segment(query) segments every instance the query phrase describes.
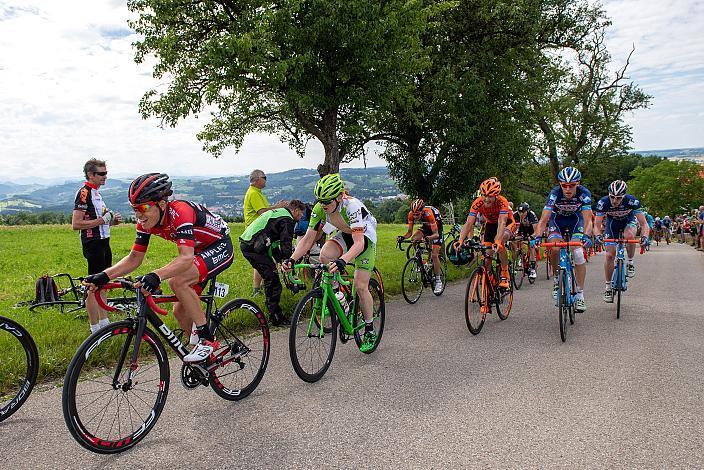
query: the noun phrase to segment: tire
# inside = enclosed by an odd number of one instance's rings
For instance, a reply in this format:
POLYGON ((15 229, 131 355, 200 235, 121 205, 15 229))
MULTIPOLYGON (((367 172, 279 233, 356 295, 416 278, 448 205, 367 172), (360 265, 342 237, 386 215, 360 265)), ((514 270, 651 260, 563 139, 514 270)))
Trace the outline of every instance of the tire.
POLYGON ((545 250, 546 279, 550 281, 551 275, 551 267, 550 254, 548 249, 545 250))
POLYGON ((523 255, 522 251, 515 254, 512 264, 512 273, 511 277, 512 283, 516 290, 520 290, 525 276, 525 267, 523 263, 523 255))
POLYGON ((337 338, 338 321, 332 306, 329 302, 325 316, 321 322, 321 315, 323 310, 322 301, 322 292, 317 289, 308 292, 299 302, 295 310, 292 318, 289 336, 289 352, 293 368, 297 375, 303 380, 310 383, 315 382, 322 378, 331 364, 334 355, 337 338), (320 359, 320 363, 316 363, 316 359, 320 359), (321 332, 321 323, 323 327, 321 332))
POLYGON ((78 301, 55 301, 51 302, 42 302, 34 304, 28 308, 33 312, 38 308, 47 307, 54 307, 58 308, 62 313, 69 312, 69 313, 83 308, 82 302, 78 301), (74 307, 70 309, 67 307, 74 307))
POLYGON ((401 286, 404 299, 410 304, 416 303, 419 299, 423 290, 423 267, 419 265, 416 258, 411 258, 406 261, 402 273, 401 286))
POLYGON ((617 299, 616 301, 617 305, 616 312, 616 318, 620 320, 621 304, 621 295, 623 288, 623 261, 619 259, 617 262, 617 265, 615 269, 615 274, 614 279, 617 281, 613 284, 616 291, 616 295, 617 299))
POLYGON ((133 350, 136 331, 136 322, 125 320, 105 327, 94 333, 79 347, 68 368, 64 382, 62 400, 64 419, 71 434, 80 445, 93 452, 103 454, 119 453, 132 447, 147 435, 156 423, 164 407, 168 393, 170 376, 168 358, 163 346, 155 333, 146 327, 139 349, 139 364, 132 387, 125 391, 126 378, 130 370, 130 357, 133 350), (122 352, 125 356, 117 383, 113 378, 122 352), (106 372, 96 377, 96 365, 106 372), (114 403, 115 412, 108 411, 114 403))
POLYGON ((512 283, 509 283, 509 289, 503 289, 497 288, 496 294, 497 298, 496 300, 497 314, 502 321, 507 319, 510 313, 512 307, 513 295, 513 287, 512 283))
POLYGON ((216 394, 225 399, 235 401, 246 397, 256 389, 266 371, 270 350, 269 328, 263 311, 254 302, 244 299, 235 299, 228 302, 212 316, 213 332, 220 346, 213 354, 215 361, 207 366, 210 373, 209 382, 216 394))
POLYGON ((486 318, 486 311, 482 313, 482 305, 487 311, 489 307, 487 296, 487 286, 484 285, 485 281, 484 268, 480 266, 473 271, 469 278, 465 298, 465 318, 468 329, 472 335, 476 335, 480 333, 486 318))
POLYGON ((0 316, 0 342, 3 356, 1 369, 3 380, 0 385, 7 391, 7 395, 0 395, 0 422, 6 420, 19 409, 26 401, 30 395, 36 382, 39 368, 39 360, 37 347, 33 339, 27 330, 18 323, 8 318, 0 316))
POLYGON ((409 243, 406 250, 406 258, 409 259, 415 256, 415 250, 412 248, 414 247, 413 243, 409 243))
MULTIPOLYGON (((373 299, 373 316, 374 330, 377 336, 376 342, 372 350, 365 352, 365 354, 370 354, 376 350, 381 341, 384 329, 385 321, 385 304, 384 293, 376 279, 372 278, 369 281, 369 289, 373 299)), ((358 348, 361 347, 364 334, 364 321, 359 301, 359 297, 356 294, 354 304, 354 313, 352 323, 354 330, 354 338, 358 348)))
POLYGON ((566 286, 565 279, 566 275, 561 271, 558 277, 558 316, 560 331, 560 335, 562 342, 566 342, 567 332, 567 318, 569 315, 569 308, 567 300, 566 286))

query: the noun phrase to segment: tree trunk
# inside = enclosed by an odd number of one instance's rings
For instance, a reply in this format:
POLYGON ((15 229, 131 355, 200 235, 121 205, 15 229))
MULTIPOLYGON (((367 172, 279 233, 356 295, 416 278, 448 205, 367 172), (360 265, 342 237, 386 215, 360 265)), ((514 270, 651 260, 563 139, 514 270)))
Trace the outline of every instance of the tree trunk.
POLYGON ((539 126, 545 137, 548 143, 548 150, 549 154, 548 156, 553 174, 554 177, 556 177, 559 171, 560 164, 557 153, 557 148, 556 141, 554 133, 552 129, 545 119, 541 117, 539 120, 539 126))
POLYGON ((340 164, 343 156, 340 147, 339 138, 337 134, 337 119, 338 109, 334 108, 325 111, 323 116, 322 129, 324 140, 322 140, 325 152, 325 157, 324 162, 317 167, 317 171, 321 177, 332 173, 339 173, 340 164))

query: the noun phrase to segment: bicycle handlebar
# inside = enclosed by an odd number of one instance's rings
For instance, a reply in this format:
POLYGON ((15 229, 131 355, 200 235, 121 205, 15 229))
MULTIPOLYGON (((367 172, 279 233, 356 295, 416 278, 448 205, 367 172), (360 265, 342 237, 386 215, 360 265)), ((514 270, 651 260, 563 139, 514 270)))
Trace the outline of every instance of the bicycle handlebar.
MULTIPOLYGON (((302 263, 300 264, 294 264, 294 269, 306 268, 316 270, 321 270, 329 273, 329 268, 328 264, 320 263, 311 264, 309 263, 302 263)), ((351 284, 351 281, 345 281, 341 276, 339 270, 333 275, 339 283, 346 286, 351 284)))
MULTIPOLYGON (((117 310, 116 308, 109 305, 103 301, 102 296, 98 295, 101 290, 122 289, 122 288, 129 289, 136 289, 134 282, 124 279, 120 279, 115 282, 111 282, 97 288, 95 298, 99 306, 103 309, 107 311, 113 312, 117 310)), ((161 315, 167 315, 168 311, 158 306, 151 294, 147 295, 144 295, 145 301, 151 310, 161 315)))
POLYGON ((640 250, 640 254, 644 254, 645 250, 645 246, 641 244, 641 240, 627 239, 604 239, 603 242, 614 243, 635 244, 639 244, 641 245, 640 250))
POLYGON ((551 248, 552 247, 579 247, 583 246, 583 242, 572 241, 566 242, 562 241, 564 242, 552 242, 542 243, 542 246, 545 247, 551 248))

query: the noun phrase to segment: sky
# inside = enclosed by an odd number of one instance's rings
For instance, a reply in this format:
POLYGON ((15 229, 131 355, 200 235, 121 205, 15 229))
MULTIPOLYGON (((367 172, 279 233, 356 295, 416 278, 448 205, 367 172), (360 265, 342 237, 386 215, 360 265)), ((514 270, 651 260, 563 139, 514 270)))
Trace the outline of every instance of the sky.
MULTIPOLYGON (((228 148, 218 160, 204 152, 195 135, 207 121, 207 117, 185 119, 175 128, 160 128, 158 119, 143 120, 138 112, 138 102, 146 90, 165 86, 151 77, 151 63, 136 64, 131 44, 139 38, 126 25, 130 16, 124 0, 0 0, 0 181, 24 181, 34 178, 80 177, 83 163, 92 156, 107 160, 111 175, 133 175, 151 171, 165 171, 172 175, 215 176, 248 174, 254 167, 273 172, 294 168, 315 168, 322 160, 322 146, 315 140, 309 144, 305 158, 301 159, 275 136, 264 134, 250 134, 238 154, 228 148)), ((704 147, 704 0, 608 0, 603 5, 614 22, 606 42, 616 64, 624 62, 634 44, 636 49, 629 68, 629 77, 653 97, 652 106, 629 115, 626 121, 633 126, 634 150, 704 147)), ((383 161, 371 151, 367 161, 368 166, 384 166, 383 161)), ((365 166, 362 161, 344 166, 365 166)))

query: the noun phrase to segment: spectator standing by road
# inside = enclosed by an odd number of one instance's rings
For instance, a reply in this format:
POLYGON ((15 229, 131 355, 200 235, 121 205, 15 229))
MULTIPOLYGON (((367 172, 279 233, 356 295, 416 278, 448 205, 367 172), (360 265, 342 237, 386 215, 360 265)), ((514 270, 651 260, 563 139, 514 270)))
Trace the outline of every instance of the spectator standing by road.
POLYGON ((247 228, 240 237, 240 247, 243 255, 263 278, 266 298, 266 304, 269 311, 271 323, 276 326, 288 323, 288 319, 283 314, 279 304, 282 291, 282 287, 275 262, 290 258, 293 251, 292 244, 295 226, 305 213, 306 207, 304 203, 298 200, 292 200, 287 207, 270 210, 260 216, 251 224, 247 228), (278 250, 273 249, 278 245, 278 250))
MULTIPOLYGON (((112 255, 109 242, 110 232, 110 225, 118 225, 121 221, 120 213, 114 213, 107 208, 98 190, 107 180, 107 171, 105 161, 92 158, 85 163, 84 170, 86 181, 76 194, 74 208, 72 215, 72 229, 80 231, 80 237, 82 244, 82 252, 88 263, 88 275, 96 274, 101 272, 112 265, 112 255)), ((91 334, 109 323, 106 312, 99 307, 93 293, 89 292, 86 301, 86 308, 88 312, 91 334)))

